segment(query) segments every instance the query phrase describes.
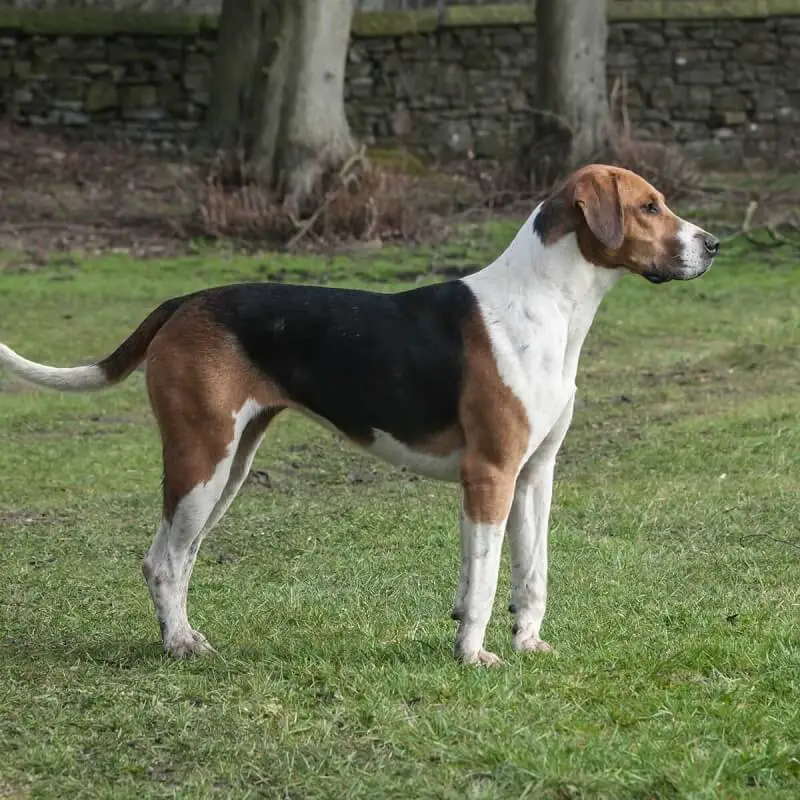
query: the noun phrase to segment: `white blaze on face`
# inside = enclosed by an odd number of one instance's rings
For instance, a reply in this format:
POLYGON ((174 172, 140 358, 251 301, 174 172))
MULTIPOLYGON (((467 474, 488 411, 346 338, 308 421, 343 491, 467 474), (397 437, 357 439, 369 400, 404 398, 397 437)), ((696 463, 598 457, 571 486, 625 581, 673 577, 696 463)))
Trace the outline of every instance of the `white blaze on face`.
POLYGON ((706 271, 710 265, 710 257, 705 248, 704 240, 709 234, 701 228, 681 218, 678 233, 678 238, 681 244, 682 269, 686 278, 696 277, 706 271))

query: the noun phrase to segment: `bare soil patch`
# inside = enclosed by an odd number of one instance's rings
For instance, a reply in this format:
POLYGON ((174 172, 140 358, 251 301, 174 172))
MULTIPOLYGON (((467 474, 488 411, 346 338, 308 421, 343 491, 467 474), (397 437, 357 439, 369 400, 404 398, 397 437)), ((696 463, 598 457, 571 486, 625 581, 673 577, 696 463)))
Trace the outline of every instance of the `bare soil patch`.
MULTIPOLYGON (((316 211, 298 220, 287 215, 254 186, 228 187, 220 183, 219 164, 209 157, 182 152, 160 153, 132 144, 75 139, 0 122, 0 269, 33 270, 54 257, 119 252, 141 257, 178 255, 194 249, 197 237, 226 238, 243 247, 309 249, 339 252, 350 248, 377 245, 386 240, 438 242, 451 238, 456 225, 491 217, 527 214, 547 186, 525 186, 511 180, 511 164, 464 162, 437 169, 410 157, 370 155, 371 167, 357 179, 343 178, 339 187, 321 195, 316 211)), ((764 246, 799 246, 800 183, 792 176, 739 171, 728 173, 700 173, 701 181, 683 200, 692 206, 692 215, 720 233, 753 237, 764 246)), ((661 187, 672 178, 667 168, 646 160, 638 150, 635 167, 661 187)), ((464 272, 461 263, 441 275, 451 277, 464 272)))
POLYGON ((88 254, 113 251, 128 252, 139 257, 182 253, 191 244, 186 229, 195 211, 203 166, 184 157, 147 152, 140 147, 105 142, 68 140, 57 135, 4 124, 0 126, 0 251, 13 252, 18 267, 20 258, 35 266, 38 259, 60 252, 84 252, 88 254))
POLYGON ((268 196, 253 186, 228 190, 218 185, 218 164, 211 157, 154 152, 135 144, 74 140, 56 134, 0 123, 0 253, 6 252, 0 266, 19 270, 34 269, 57 253, 95 254, 119 251, 140 257, 182 254, 193 247, 194 237, 227 238, 239 243, 273 248, 288 241, 292 247, 339 247, 348 239, 441 239, 457 216, 474 217, 476 211, 488 211, 491 201, 485 187, 489 174, 478 164, 467 164, 441 172, 413 163, 420 174, 404 175, 403 163, 384 165, 345 185, 343 191, 320 198, 320 208, 306 218, 289 221, 268 196))

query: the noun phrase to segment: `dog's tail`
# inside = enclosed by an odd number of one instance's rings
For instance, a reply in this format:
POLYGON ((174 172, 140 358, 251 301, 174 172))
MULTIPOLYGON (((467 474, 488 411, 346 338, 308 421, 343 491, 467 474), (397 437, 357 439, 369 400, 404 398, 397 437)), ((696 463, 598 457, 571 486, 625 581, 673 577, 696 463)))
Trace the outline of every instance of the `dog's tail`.
POLYGON ((95 364, 68 368, 54 367, 27 360, 5 345, 0 344, 0 365, 4 365, 21 378, 42 387, 65 391, 86 391, 104 389, 120 382, 129 376, 144 359, 148 346, 158 332, 188 297, 178 297, 165 302, 148 315, 128 338, 111 354, 95 364))

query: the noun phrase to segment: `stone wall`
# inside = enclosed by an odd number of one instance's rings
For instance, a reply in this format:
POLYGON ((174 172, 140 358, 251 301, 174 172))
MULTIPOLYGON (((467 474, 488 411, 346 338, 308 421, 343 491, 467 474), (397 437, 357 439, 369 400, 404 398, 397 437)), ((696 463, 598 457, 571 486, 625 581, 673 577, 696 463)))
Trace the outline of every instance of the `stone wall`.
MULTIPOLYGON (((680 141, 703 156, 736 161, 743 154, 794 158, 800 151, 800 15, 730 18, 618 19, 610 23, 607 61, 609 86, 622 92, 631 122, 641 137, 680 141)), ((348 88, 350 115, 354 128, 384 144, 399 140, 415 150, 424 150, 437 156, 470 151, 479 156, 501 156, 518 145, 530 123, 531 111, 535 106, 535 26, 522 24, 475 27, 455 27, 428 34, 399 37, 356 38, 351 47, 348 88)))
POLYGON ((186 13, 219 13, 222 6, 222 0, 0 0, 0 9, 5 8, 43 10, 87 9, 103 11, 138 10, 162 12, 171 12, 178 11, 186 13))
POLYGON ((201 127, 208 103, 208 87, 212 56, 216 40, 216 31, 199 25, 193 32, 178 29, 159 33, 96 33, 92 35, 22 33, 0 29, 0 112, 15 121, 39 127, 63 127, 67 133, 169 144, 179 140, 189 140, 201 127))
MULTIPOLYGON (((132 9, 156 11, 184 10, 190 13, 218 13, 222 6, 222 0, 0 0, 0 8, 35 9, 61 9, 88 8, 108 10, 128 10, 132 9)), ((371 11, 385 11, 408 10, 436 7, 441 0, 355 0, 356 8, 371 11)), ((492 5, 503 4, 505 0, 444 0, 445 5, 492 5)), ((709 6, 709 0, 660 0, 662 5, 693 3, 704 3, 709 6)), ((729 0, 711 0, 711 4, 716 6, 722 11, 729 4, 729 0)), ((612 0, 615 4, 626 3, 636 3, 640 0, 612 0)))
MULTIPOLYGON (((612 7, 608 60, 610 81, 623 80, 630 119, 643 136, 678 140, 701 152, 735 160, 744 152, 778 159, 800 152, 800 0, 730 0, 724 18, 714 4, 685 0, 682 6, 673 0, 618 0, 612 7), (665 16, 664 7, 681 8, 665 16)), ((347 74, 347 108, 356 134, 379 147, 401 145, 440 159, 471 153, 478 157, 502 157, 516 148, 528 128, 534 106, 535 29, 531 11, 526 6, 452 7, 443 26, 428 11, 414 14, 362 14, 355 17, 347 74)), ((117 137, 172 144, 177 140, 189 141, 201 127, 208 103, 209 76, 216 40, 216 16, 176 14, 118 14, 0 11, 0 115, 34 126, 58 126, 81 136, 117 137)))

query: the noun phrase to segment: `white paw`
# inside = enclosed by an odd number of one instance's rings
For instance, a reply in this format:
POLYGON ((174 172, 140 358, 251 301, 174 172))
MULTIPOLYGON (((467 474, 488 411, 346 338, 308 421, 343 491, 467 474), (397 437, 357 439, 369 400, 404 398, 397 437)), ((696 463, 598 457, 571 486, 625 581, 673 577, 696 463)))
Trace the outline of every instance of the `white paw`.
POLYGON ((164 648, 168 655, 174 658, 180 659, 192 656, 201 656, 208 655, 215 652, 213 647, 199 631, 191 630, 189 631, 169 638, 164 644, 164 648))
POLYGON ((487 650, 481 649, 474 653, 466 654, 458 654, 458 658, 462 663, 482 667, 499 667, 504 665, 503 660, 495 654, 487 650))
POLYGON ((526 636, 515 636, 513 642, 514 649, 519 652, 529 652, 552 653, 553 649, 551 645, 537 636, 530 634, 526 636))

